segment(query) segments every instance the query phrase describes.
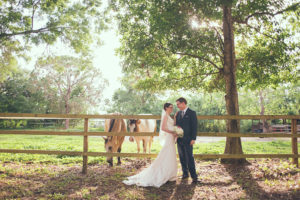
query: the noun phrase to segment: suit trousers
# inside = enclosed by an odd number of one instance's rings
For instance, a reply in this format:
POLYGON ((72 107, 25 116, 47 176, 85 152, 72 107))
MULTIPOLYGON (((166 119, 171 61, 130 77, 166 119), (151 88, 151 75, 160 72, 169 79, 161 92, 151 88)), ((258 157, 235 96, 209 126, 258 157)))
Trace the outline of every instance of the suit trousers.
POLYGON ((184 175, 188 175, 188 171, 189 171, 191 176, 193 179, 197 178, 197 176, 195 168, 195 163, 193 155, 193 146, 181 140, 182 141, 178 141, 177 144, 178 152, 182 168, 183 174, 184 175))

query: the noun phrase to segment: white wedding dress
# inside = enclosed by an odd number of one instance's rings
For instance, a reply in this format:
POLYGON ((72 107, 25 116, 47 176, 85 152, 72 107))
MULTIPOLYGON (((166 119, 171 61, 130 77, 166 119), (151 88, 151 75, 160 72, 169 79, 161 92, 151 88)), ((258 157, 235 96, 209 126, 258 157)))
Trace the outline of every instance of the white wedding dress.
MULTIPOLYGON (((177 175, 177 164, 175 144, 175 140, 172 134, 165 133, 164 144, 162 148, 157 157, 150 166, 134 176, 128 177, 128 180, 124 180, 123 183, 127 185, 136 185, 145 187, 149 186, 153 186, 158 188, 162 185, 168 181, 176 181, 177 175)), ((172 131, 174 130, 174 121, 168 114, 167 119, 167 128, 172 131)))

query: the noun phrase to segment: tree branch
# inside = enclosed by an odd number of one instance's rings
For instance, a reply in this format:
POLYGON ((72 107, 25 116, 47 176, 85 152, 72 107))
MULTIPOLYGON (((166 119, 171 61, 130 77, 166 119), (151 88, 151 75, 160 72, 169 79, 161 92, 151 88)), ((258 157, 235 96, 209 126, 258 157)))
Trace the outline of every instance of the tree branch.
POLYGON ((219 56, 220 60, 221 61, 223 66, 224 66, 223 61, 224 57, 223 59, 224 55, 223 57, 224 53, 224 43, 222 35, 220 33, 217 28, 213 27, 212 27, 215 31, 217 34, 218 41, 219 47, 221 51, 221 54, 218 50, 218 48, 215 48, 214 52, 219 56))
POLYGON ((203 60, 209 63, 215 67, 216 69, 221 70, 221 68, 220 68, 212 61, 206 58, 199 56, 187 53, 177 52, 175 52, 175 54, 188 56, 199 59, 199 60, 203 60))
POLYGON ((69 27, 43 27, 45 28, 42 28, 34 30, 29 30, 21 32, 9 33, 2 33, 0 34, 0 38, 9 37, 15 36, 18 35, 23 35, 37 33, 45 32, 50 31, 51 28, 54 29, 52 28, 59 29, 64 29, 69 27))
POLYGON ((223 62, 224 58, 224 43, 223 38, 219 31, 215 28, 214 28, 217 34, 218 38, 219 47, 221 51, 221 53, 219 52, 217 48, 216 49, 215 51, 216 53, 219 57, 220 61, 221 61, 223 66, 224 66, 224 60, 223 62))
POLYGON ((252 25, 246 24, 248 27, 253 29, 259 33, 263 34, 265 36, 270 38, 274 40, 278 40, 277 39, 270 35, 265 33, 262 33, 259 29, 259 28, 251 26, 252 25))
POLYGON ((185 76, 181 78, 177 79, 175 78, 171 79, 177 82, 182 81, 180 80, 188 79, 194 77, 201 76, 205 76, 201 81, 201 82, 210 75, 217 74, 219 74, 219 72, 212 72, 208 73, 201 73, 203 74, 199 73, 194 74, 196 75, 185 76))
POLYGON ((267 12, 256 12, 248 16, 243 20, 242 19, 234 18, 233 19, 234 22, 244 24, 248 24, 248 20, 253 17, 258 16, 264 15, 268 15, 273 17, 279 14, 281 14, 288 11, 295 10, 299 7, 300 3, 296 3, 286 8, 275 13, 267 12))
POLYGON ((34 17, 37 6, 39 4, 41 0, 36 1, 38 2, 33 3, 32 7, 32 11, 31 24, 31 30, 33 30, 33 28, 34 22, 33 24, 34 20, 34 17))
POLYGON ((214 27, 212 28, 216 31, 218 38, 218 42, 219 40, 220 47, 222 50, 223 52, 224 48, 224 42, 222 36, 218 30, 218 29, 214 27))
POLYGON ((163 46, 164 45, 160 42, 158 43, 161 45, 159 45, 161 48, 166 50, 174 54, 181 55, 189 56, 195 58, 200 59, 198 60, 203 60, 209 63, 215 67, 216 69, 221 70, 221 68, 220 68, 212 61, 206 58, 192 54, 180 52, 176 52, 172 51, 169 49, 163 46))

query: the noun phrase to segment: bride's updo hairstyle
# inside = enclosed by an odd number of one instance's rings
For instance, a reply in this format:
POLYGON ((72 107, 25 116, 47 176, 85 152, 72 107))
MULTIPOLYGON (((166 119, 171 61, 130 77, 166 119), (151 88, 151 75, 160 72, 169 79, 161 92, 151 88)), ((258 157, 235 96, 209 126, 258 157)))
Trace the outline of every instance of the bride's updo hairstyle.
POLYGON ((164 110, 166 110, 166 108, 167 108, 171 105, 173 104, 170 103, 165 103, 164 106, 164 110))

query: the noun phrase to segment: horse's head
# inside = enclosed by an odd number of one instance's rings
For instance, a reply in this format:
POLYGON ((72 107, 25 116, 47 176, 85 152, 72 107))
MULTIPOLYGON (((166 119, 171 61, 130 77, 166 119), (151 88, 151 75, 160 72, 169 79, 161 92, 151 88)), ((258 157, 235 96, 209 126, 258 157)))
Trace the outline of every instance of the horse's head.
POLYGON ((113 140, 113 136, 106 136, 108 137, 103 137, 105 144, 105 148, 106 152, 110 152, 109 153, 113 152, 114 143, 113 140))
POLYGON ((138 120, 134 119, 130 119, 129 122, 129 128, 130 132, 138 132, 139 130, 139 125, 141 122, 141 120, 137 119, 138 120))
MULTIPOLYGON (((112 153, 114 151, 115 147, 115 143, 113 137, 115 136, 111 136, 103 137, 105 136, 101 137, 104 139, 104 143, 106 152, 108 153, 112 153)), ((107 161, 110 165, 110 166, 114 165, 113 164, 112 165, 113 161, 112 157, 107 157, 107 161)))

